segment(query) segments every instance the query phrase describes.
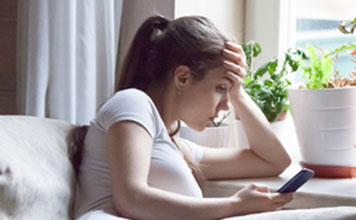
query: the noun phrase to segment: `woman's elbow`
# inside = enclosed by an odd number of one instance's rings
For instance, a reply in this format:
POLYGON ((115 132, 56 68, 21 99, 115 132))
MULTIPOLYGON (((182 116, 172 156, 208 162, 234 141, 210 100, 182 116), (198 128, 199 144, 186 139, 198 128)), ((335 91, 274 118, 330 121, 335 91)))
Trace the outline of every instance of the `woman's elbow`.
POLYGON ((275 175, 277 176, 281 174, 291 165, 292 161, 290 157, 288 156, 290 155, 285 155, 287 156, 282 159, 281 159, 277 165, 275 165, 276 171, 275 175))
POLYGON ((138 196, 139 197, 136 192, 131 193, 127 191, 124 193, 114 193, 114 206, 116 211, 121 217, 130 218, 138 218, 137 214, 138 214, 137 210, 141 209, 137 206, 139 206, 138 196))
POLYGON ((134 213, 133 214, 134 207, 133 209, 132 204, 128 199, 124 198, 114 198, 114 206, 116 211, 119 215, 119 216, 127 218, 132 218, 134 213))

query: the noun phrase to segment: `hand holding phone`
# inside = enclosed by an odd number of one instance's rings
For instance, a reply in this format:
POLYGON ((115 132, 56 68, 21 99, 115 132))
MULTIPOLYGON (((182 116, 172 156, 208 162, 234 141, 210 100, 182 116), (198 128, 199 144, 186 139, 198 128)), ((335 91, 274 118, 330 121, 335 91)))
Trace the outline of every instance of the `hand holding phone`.
POLYGON ((294 176, 280 188, 277 192, 281 193, 285 193, 294 192, 306 182, 311 178, 314 176, 314 171, 306 168, 304 168, 294 176))

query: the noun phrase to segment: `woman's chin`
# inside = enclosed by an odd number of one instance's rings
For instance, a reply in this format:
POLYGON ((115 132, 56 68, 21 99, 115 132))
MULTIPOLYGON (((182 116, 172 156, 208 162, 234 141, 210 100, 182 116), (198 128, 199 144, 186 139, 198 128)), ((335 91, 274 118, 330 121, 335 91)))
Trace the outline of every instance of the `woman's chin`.
POLYGON ((206 129, 206 128, 211 126, 213 124, 210 122, 206 123, 205 123, 199 126, 200 127, 195 130, 199 131, 202 131, 206 129))
POLYGON ((204 130, 206 127, 207 126, 201 126, 203 127, 195 128, 195 130, 200 132, 204 130))
POLYGON ((202 125, 188 125, 190 128, 194 130, 199 132, 203 131, 206 127, 206 124, 202 125))

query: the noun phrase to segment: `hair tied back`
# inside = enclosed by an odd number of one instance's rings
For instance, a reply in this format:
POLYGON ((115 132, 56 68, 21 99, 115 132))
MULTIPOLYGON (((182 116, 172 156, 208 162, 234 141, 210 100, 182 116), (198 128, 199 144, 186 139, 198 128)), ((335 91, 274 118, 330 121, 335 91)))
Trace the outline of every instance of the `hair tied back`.
POLYGON ((157 15, 152 17, 153 21, 153 26, 158 29, 162 31, 163 32, 167 27, 170 21, 164 17, 159 15, 157 15))

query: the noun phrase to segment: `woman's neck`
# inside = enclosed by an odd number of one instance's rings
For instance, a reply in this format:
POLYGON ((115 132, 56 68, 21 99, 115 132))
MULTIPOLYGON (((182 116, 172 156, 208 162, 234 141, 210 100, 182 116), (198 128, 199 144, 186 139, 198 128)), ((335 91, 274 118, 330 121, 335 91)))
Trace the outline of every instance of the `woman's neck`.
POLYGON ((169 134, 173 133, 177 127, 176 123, 175 123, 178 119, 175 112, 176 110, 174 99, 173 95, 170 89, 164 88, 152 88, 147 91, 147 93, 153 101, 155 105, 158 110, 161 117, 166 127, 169 134))

